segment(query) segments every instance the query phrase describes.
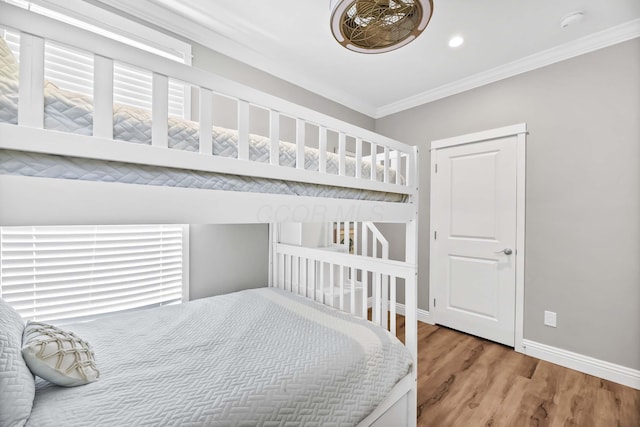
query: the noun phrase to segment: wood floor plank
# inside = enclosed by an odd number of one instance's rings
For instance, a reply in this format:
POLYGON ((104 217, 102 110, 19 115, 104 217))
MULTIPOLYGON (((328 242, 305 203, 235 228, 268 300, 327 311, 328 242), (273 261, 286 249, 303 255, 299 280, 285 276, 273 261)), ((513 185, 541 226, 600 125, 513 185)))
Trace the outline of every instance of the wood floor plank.
MULTIPOLYGON (((640 391, 565 368, 518 353, 508 347, 442 327, 419 323, 418 332, 419 353, 418 358, 418 426, 423 427, 547 427, 566 426, 589 427, 640 427, 640 391)), ((403 318, 398 316, 398 327, 404 327, 403 318)))

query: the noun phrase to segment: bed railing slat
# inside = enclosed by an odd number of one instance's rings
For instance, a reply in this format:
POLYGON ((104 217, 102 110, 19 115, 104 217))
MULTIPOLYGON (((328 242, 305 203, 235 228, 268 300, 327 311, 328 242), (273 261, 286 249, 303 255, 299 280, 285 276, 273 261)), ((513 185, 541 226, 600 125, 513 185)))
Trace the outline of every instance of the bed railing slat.
POLYGON ((357 178, 361 178, 362 176, 362 138, 356 138, 356 145, 355 149, 356 149, 355 177, 357 178))
POLYGON ((390 298, 390 327, 389 329, 392 334, 396 335, 396 303, 397 305, 396 297, 397 277, 393 276, 391 279, 390 298))
POLYGON ((373 272, 373 287, 374 293, 373 291, 374 297, 374 322, 381 325, 381 293, 380 284, 381 286, 380 274, 376 272, 373 272))
POLYGON ((157 73, 153 73, 152 92, 152 99, 153 103, 152 110, 152 145, 157 147, 168 148, 168 77, 157 73))
POLYGON ((368 289, 368 282, 367 278, 368 276, 368 272, 364 270, 360 270, 362 287, 362 296, 361 294, 362 302, 362 318, 367 319, 368 305, 368 296, 369 298, 368 289))
POLYGON ((320 292, 320 296, 321 302, 325 303, 324 302, 323 293, 325 280, 325 276, 324 272, 325 268, 325 263, 321 261, 319 261, 319 272, 318 277, 319 277, 317 286, 314 286, 314 300, 318 301, 318 295, 320 292))
POLYGON ((352 315, 356 315, 356 275, 355 268, 351 267, 350 270, 350 312, 352 315))
POLYGON ((18 125, 38 128, 43 128, 44 124, 44 39, 25 33, 21 33, 20 42, 19 82, 18 120, 18 125))
POLYGON ((301 119, 297 118, 296 121, 296 169, 305 169, 305 122, 301 119))
POLYGON ((93 136, 108 139, 113 139, 113 74, 114 76, 113 60, 99 55, 94 55, 94 85, 93 89, 94 93, 93 133, 93 136))
POLYGON ((212 130, 213 124, 213 92, 205 88, 200 88, 199 109, 199 152, 203 154, 213 154, 212 130))
POLYGON ((339 267, 339 306, 340 310, 344 311, 345 307, 344 306, 344 296, 345 270, 347 268, 341 265, 339 267))
POLYGON ((280 130, 280 116, 279 112, 270 109, 270 124, 269 128, 270 138, 270 165, 279 165, 279 152, 280 130))
POLYGON ((344 132, 339 132, 339 144, 338 148, 339 160, 339 176, 345 176, 346 152, 346 136, 344 132))
POLYGON ((319 130, 319 173, 326 173, 327 146, 327 128, 320 125, 319 130))
POLYGON ((389 184, 390 180, 390 157, 389 148, 385 146, 384 149, 384 182, 389 184))
POLYGON ((334 264, 330 262, 329 267, 329 293, 330 303, 331 307, 335 307, 334 300, 334 288, 335 284, 334 271, 334 264))
POLYGON ((307 267, 308 259, 301 257, 300 259, 299 282, 300 294, 308 298, 308 288, 307 283, 308 275, 307 267))
POLYGON ((370 179, 373 181, 377 181, 377 144, 376 144, 372 142, 371 145, 371 168, 370 179))
POLYGON ((249 160, 249 124, 250 106, 248 102, 243 100, 238 100, 237 104, 238 112, 238 159, 243 160, 249 160))

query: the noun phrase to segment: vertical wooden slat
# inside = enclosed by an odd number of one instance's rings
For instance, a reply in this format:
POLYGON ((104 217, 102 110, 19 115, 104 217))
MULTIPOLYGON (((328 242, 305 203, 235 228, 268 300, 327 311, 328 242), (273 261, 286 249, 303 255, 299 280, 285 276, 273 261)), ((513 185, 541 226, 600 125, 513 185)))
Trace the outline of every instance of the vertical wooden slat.
POLYGON ((250 104, 246 101, 238 100, 238 139, 238 159, 243 160, 249 160, 249 126, 250 104))
POLYGON ((319 278, 318 283, 314 290, 314 300, 318 301, 318 295, 319 293, 321 303, 326 303, 324 300, 325 278, 325 273, 324 275, 325 267, 325 263, 320 261, 319 264, 319 278))
POLYGON ((391 280, 390 297, 390 326, 389 330, 395 337, 396 333, 396 297, 397 277, 393 276, 391 280))
POLYGON ((350 271, 350 312, 352 315, 356 315, 356 273, 355 269, 351 266, 350 271))
POLYGON ((345 176, 346 152, 346 137, 345 133, 341 132, 339 134, 338 155, 339 153, 339 176, 345 176))
POLYGON ((349 253, 349 247, 350 233, 349 222, 344 222, 343 225, 343 243, 345 250, 346 253, 349 253))
POLYGON ((292 291, 299 295, 300 295, 300 266, 301 258, 293 255, 292 260, 292 291))
POLYGON ((213 125, 213 95, 212 91, 205 88, 200 88, 199 107, 199 152, 202 154, 206 154, 210 155, 213 154, 212 129, 213 125))
POLYGON ((18 125, 38 128, 43 128, 44 124, 44 39, 25 33, 20 33, 19 88, 18 115, 18 125))
POLYGON ((280 116, 279 112, 270 109, 270 165, 279 165, 279 153, 280 131, 280 116))
POLYGON ((390 173, 389 175, 390 163, 389 148, 385 146, 384 149, 384 180, 385 184, 390 182, 390 173))
POLYGON ((296 169, 305 169, 305 122, 301 119, 297 118, 296 121, 296 169))
POLYGON ((355 169, 356 167, 355 173, 355 177, 357 178, 361 178, 362 176, 362 139, 360 138, 356 138, 356 152, 355 169))
POLYGON ((93 125, 93 136, 113 140, 113 77, 114 75, 113 60, 99 55, 94 55, 94 80, 93 84, 94 100, 93 125))
POLYGON ((368 256, 369 252, 368 241, 368 229, 364 223, 362 223, 362 246, 361 251, 362 251, 361 255, 366 256, 368 256))
POLYGON ((307 268, 308 258, 300 258, 300 270, 299 274, 300 280, 299 286, 300 288, 299 294, 308 297, 308 273, 307 268))
POLYGON ((153 73, 152 94, 152 145, 157 147, 168 148, 168 77, 157 73, 153 73))
POLYGON ((336 244, 340 244, 341 225, 341 222, 336 222, 335 224, 336 230, 334 243, 336 244))
POLYGON ((401 184, 401 180, 402 172, 401 174, 402 159, 402 155, 400 151, 396 150, 395 153, 396 156, 395 165, 396 174, 395 181, 396 184, 401 184))
POLYGON ((320 125, 319 130, 319 173, 326 173, 327 144, 327 128, 320 125))
POLYGON ((381 301, 380 282, 381 282, 380 278, 380 274, 376 272, 373 272, 373 282, 372 287, 373 285, 374 303, 374 322, 381 326, 381 307, 382 303, 381 301))
POLYGON ((285 289, 285 258, 283 254, 278 254, 278 287, 282 289, 285 289))
POLYGON ((361 274, 362 288, 362 318, 367 319, 368 307, 368 272, 364 270, 360 270, 361 274))
POLYGON ((339 267, 339 307, 341 311, 344 311, 344 297, 345 289, 344 291, 345 275, 345 267, 341 265, 339 267))
POLYGON ((360 225, 362 223, 354 222, 353 221, 354 232, 354 236, 353 240, 354 244, 354 255, 358 255, 360 250, 359 243, 359 237, 360 229, 359 231, 360 225))
POLYGON ((306 286, 311 288, 307 290, 307 296, 310 297, 315 294, 315 289, 317 285, 317 281, 316 266, 317 261, 314 260, 310 260, 308 276, 309 279, 307 283, 309 284, 306 286), (311 292, 311 294, 308 293, 311 292))
POLYGON ((381 313, 382 311, 381 320, 381 326, 387 330, 388 325, 389 301, 389 275, 385 275, 381 274, 380 277, 381 299, 381 313))
POLYGON ((371 170, 370 179, 373 181, 377 181, 377 145, 373 143, 371 143, 371 170))
POLYGON ((331 307, 334 307, 334 288, 335 284, 334 275, 334 264, 330 263, 332 264, 329 264, 329 293, 330 303, 331 307))
POLYGON ((285 264, 285 284, 284 289, 291 291, 291 272, 292 256, 288 255, 286 255, 285 264))

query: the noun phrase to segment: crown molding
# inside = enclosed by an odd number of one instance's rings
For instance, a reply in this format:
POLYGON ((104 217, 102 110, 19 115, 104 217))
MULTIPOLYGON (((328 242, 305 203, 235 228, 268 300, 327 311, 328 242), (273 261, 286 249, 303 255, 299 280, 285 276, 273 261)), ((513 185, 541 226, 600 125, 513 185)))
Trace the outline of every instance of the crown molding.
POLYGON ((598 32, 558 46, 523 58, 501 66, 438 87, 377 108, 373 117, 377 119, 437 100, 536 69, 632 39, 640 36, 640 19, 636 19, 626 23, 598 32))

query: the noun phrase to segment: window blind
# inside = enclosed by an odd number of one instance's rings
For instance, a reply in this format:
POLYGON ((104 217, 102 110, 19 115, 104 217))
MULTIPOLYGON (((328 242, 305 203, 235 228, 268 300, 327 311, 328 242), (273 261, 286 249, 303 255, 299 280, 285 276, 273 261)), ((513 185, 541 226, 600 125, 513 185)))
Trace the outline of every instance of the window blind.
POLYGON ((52 321, 97 317, 102 314, 145 307, 160 306, 182 302, 183 291, 183 244, 182 239, 183 225, 136 225, 132 226, 62 226, 0 227, 0 296, 10 304, 27 320, 52 321))
MULTIPOLYGON (((47 40, 45 44, 45 80, 50 81, 62 89, 75 92, 93 98, 93 74, 94 62, 93 55, 58 43, 47 40)), ((139 108, 151 110, 152 100, 152 73, 120 62, 114 62, 114 102, 139 108)), ((179 81, 169 78, 169 92, 168 99, 169 115, 190 119, 190 87, 179 81)), ((8 29, 4 31, 4 37, 15 58, 19 62, 19 32, 8 29)), ((157 53, 157 49, 123 37, 116 37, 120 41, 147 50, 157 53)), ((176 55, 162 55, 178 62, 185 63, 184 57, 176 55)), ((105 33, 94 26, 89 25, 87 29, 100 33, 105 33)), ((46 9, 38 8, 39 13, 48 14, 46 9)), ((58 19, 60 14, 54 14, 58 19)))

